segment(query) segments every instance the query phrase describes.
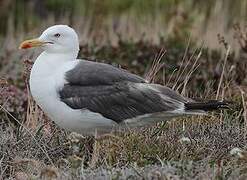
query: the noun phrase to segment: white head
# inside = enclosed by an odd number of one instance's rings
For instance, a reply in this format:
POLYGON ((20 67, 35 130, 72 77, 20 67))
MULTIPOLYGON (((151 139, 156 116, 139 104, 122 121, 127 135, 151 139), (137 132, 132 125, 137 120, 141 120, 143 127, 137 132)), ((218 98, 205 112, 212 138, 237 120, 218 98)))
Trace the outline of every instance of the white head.
POLYGON ((39 38, 35 39, 27 40, 21 43, 20 47, 18 48, 22 49, 25 49, 35 47, 41 47, 45 52, 50 53, 59 53, 68 54, 72 53, 77 55, 79 51, 79 42, 77 34, 72 28, 66 25, 55 25, 50 27, 43 32, 39 38))

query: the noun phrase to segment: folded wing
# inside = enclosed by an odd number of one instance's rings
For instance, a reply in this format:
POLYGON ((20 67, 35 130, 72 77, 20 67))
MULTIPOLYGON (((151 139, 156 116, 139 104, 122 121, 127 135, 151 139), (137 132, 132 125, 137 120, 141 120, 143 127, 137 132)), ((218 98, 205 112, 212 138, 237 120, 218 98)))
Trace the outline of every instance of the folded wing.
POLYGON ((70 71, 66 73, 66 78, 68 82, 59 92, 61 100, 73 109, 86 109, 98 113, 107 118, 119 123, 127 119, 135 118, 142 115, 169 111, 169 112, 183 109, 185 104, 188 100, 170 89, 164 86, 146 83, 145 80, 140 77, 118 68, 105 64, 83 61, 70 71))

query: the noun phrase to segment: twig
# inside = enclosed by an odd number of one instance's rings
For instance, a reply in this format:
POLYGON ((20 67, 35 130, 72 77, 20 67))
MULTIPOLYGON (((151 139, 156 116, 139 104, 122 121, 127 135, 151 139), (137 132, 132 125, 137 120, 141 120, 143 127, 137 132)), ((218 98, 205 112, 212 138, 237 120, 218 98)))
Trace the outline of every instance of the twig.
MULTIPOLYGON (((190 57, 188 61, 185 65, 185 66, 181 72, 178 72, 178 77, 177 77, 175 82, 172 88, 172 89, 177 91, 179 88, 176 88, 177 85, 180 80, 184 74, 186 69, 189 65, 191 61, 195 55, 195 54, 197 50, 196 48, 190 57)), ((181 68, 183 65, 184 64, 181 64, 181 68)))
POLYGON ((226 55, 224 61, 223 67, 221 75, 220 80, 218 87, 216 97, 216 101, 218 99, 220 92, 221 87, 223 80, 225 70, 226 64, 230 51, 230 46, 227 47, 226 55))
POLYGON ((97 128, 95 131, 95 139, 93 147, 93 151, 91 160, 89 164, 90 168, 95 168, 99 159, 99 142, 96 140, 98 136, 97 128))
POLYGON ((193 73, 194 72, 195 72, 200 65, 201 64, 197 64, 197 63, 201 56, 202 52, 202 46, 200 50, 200 51, 196 58, 194 63, 193 63, 192 67, 188 73, 185 78, 183 89, 181 93, 183 95, 185 95, 185 92, 187 84, 190 79, 190 78, 193 73))
POLYGON ((23 125, 22 123, 9 112, 7 111, 9 110, 5 109, 1 104, 0 107, 3 111, 4 111, 19 124, 24 129, 28 132, 33 139, 37 145, 46 156, 49 161, 51 164, 51 165, 55 166, 48 154, 42 147, 38 142, 31 132, 24 126, 23 125))
POLYGON ((152 63, 151 67, 147 74, 145 79, 149 82, 154 82, 156 74, 157 74, 164 65, 164 63, 161 63, 161 61, 166 52, 163 48, 162 48, 159 53, 155 58, 152 63))
POLYGON ((189 38, 185 51, 182 59, 181 65, 178 70, 177 75, 175 79, 179 79, 178 78, 180 74, 181 68, 182 70, 182 65, 183 65, 189 50, 190 45, 191 41, 191 38, 189 38))
POLYGON ((176 72, 176 68, 175 71, 174 69, 170 76, 166 84, 169 85, 171 81, 173 76, 176 72))
POLYGON ((242 102, 244 113, 243 111, 243 116, 245 124, 246 125, 245 128, 247 128, 247 110, 245 101, 244 96, 245 92, 239 87, 238 87, 240 91, 241 95, 242 102))

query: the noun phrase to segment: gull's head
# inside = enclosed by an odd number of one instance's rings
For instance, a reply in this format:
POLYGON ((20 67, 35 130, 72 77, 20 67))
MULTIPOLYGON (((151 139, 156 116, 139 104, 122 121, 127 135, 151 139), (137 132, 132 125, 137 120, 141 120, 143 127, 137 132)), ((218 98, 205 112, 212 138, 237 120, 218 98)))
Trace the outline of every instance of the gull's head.
POLYGON ((79 49, 79 42, 77 34, 74 29, 66 25, 54 25, 45 30, 40 36, 40 37, 22 42, 19 47, 19 49, 26 49, 36 47, 40 47, 45 51, 48 53, 78 53, 79 49))

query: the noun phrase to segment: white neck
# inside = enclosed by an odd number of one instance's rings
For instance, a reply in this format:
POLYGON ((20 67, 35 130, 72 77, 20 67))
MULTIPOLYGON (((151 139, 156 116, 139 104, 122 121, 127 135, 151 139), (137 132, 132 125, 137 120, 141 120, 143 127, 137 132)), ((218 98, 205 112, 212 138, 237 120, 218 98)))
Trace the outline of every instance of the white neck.
POLYGON ((75 60, 77 56, 77 53, 50 53, 44 52, 40 54, 34 63, 34 64, 31 71, 31 76, 36 77, 41 77, 39 76, 45 77, 49 76, 52 74, 64 63, 75 60))

